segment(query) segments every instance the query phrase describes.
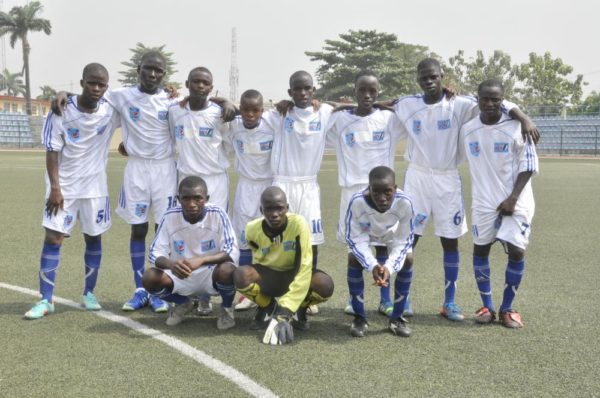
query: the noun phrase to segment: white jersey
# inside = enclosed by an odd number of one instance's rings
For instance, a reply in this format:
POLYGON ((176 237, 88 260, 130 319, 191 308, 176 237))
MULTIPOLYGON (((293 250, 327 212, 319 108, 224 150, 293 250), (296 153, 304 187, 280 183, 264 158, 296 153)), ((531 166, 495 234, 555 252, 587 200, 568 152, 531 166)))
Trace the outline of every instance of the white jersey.
POLYGON ((205 214, 202 220, 192 225, 183 218, 183 211, 181 207, 174 208, 166 212, 157 230, 149 251, 149 260, 153 265, 158 257, 164 257, 174 261, 213 254, 222 251, 227 253, 236 265, 239 259, 239 251, 237 241, 229 219, 224 210, 209 203, 205 207, 205 214))
POLYGON ((413 236, 413 212, 411 199, 397 188, 392 205, 386 212, 382 213, 375 209, 366 196, 367 190, 354 194, 351 199, 346 214, 346 241, 351 251, 363 267, 369 272, 379 263, 371 251, 370 243, 379 243, 388 246, 389 257, 384 265, 391 273, 401 270, 407 254, 412 252, 413 236))
POLYGON ((275 176, 296 177, 315 177, 319 172, 325 145, 325 130, 334 107, 323 103, 318 111, 314 111, 312 105, 304 109, 295 107, 284 116, 279 115, 275 109, 267 113, 266 119, 274 131, 274 140, 271 161, 272 172, 275 176))
MULTIPOLYGON (((114 131, 119 125, 118 115, 105 99, 99 100, 97 110, 93 113, 81 112, 77 106, 77 96, 69 97, 66 108, 63 112, 63 116, 58 116, 50 111, 42 131, 42 142, 45 146, 47 151, 59 152, 59 181, 62 194, 65 199, 72 199, 95 198, 108 196, 106 168, 109 145, 114 131)), ((46 173, 47 197, 50 190, 49 180, 46 173)))
MULTIPOLYGON (((528 140, 524 141, 521 132, 521 124, 503 115, 497 124, 491 125, 483 124, 479 118, 475 118, 464 126, 461 130, 461 146, 469 162, 469 166, 472 182, 473 209, 492 212, 496 212, 498 205, 510 195, 520 172, 531 172, 537 175, 539 166, 535 146, 528 140)), ((528 213, 532 211, 534 206, 533 194, 530 180, 521 193, 516 205, 515 213, 528 213)))
POLYGON ((189 104, 183 109, 177 104, 169 107, 169 127, 177 148, 178 154, 177 168, 179 172, 185 175, 212 175, 225 173, 229 165, 226 155, 226 149, 230 148, 227 138, 228 130, 227 125, 221 120, 221 107, 210 101, 206 108, 198 111, 190 110, 189 104))
POLYGON ((120 114, 123 139, 123 143, 129 156, 146 159, 161 160, 173 157, 174 151, 171 137, 168 126, 168 109, 170 105, 176 103, 178 99, 169 99, 169 94, 161 90, 153 95, 142 92, 136 85, 107 91, 105 96, 107 100, 120 114))
POLYGON ((360 184, 368 184, 368 174, 373 167, 384 166, 394 169, 394 158, 396 147, 402 128, 393 113, 389 111, 375 109, 371 114, 363 117, 355 115, 351 110, 334 112, 331 117, 326 132, 326 146, 335 148, 338 165, 338 182, 340 186, 346 188, 360 184))
MULTIPOLYGON (((406 162, 423 168, 441 171, 454 170, 465 160, 459 157, 458 146, 458 137, 460 129, 464 124, 479 114, 476 100, 472 97, 456 96, 449 100, 445 96, 435 104, 425 104, 423 94, 400 98, 394 106, 396 115, 404 128, 404 136, 408 139, 405 155, 406 162)), ((507 112, 516 106, 506 100, 503 104, 503 111, 507 112)))
POLYGON ((244 125, 241 116, 237 116, 234 120, 229 123, 230 138, 236 155, 235 162, 235 168, 239 175, 248 179, 256 181, 272 180, 271 161, 271 155, 273 144, 273 130, 262 118, 256 127, 248 130, 244 125))

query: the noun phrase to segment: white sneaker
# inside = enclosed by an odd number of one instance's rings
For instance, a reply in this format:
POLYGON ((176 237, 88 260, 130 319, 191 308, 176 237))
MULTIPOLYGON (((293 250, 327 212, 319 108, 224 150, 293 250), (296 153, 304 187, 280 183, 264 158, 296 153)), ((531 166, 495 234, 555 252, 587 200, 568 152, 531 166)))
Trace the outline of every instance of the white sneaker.
POLYGON ((309 306, 308 305, 307 311, 307 315, 316 315, 319 313, 319 309, 318 305, 314 304, 309 306))
POLYGON ((193 302, 190 300, 185 303, 177 305, 172 305, 169 307, 167 320, 166 321, 166 325, 171 326, 175 326, 182 322, 185 316, 193 307, 193 302))
POLYGON ((237 311, 242 311, 250 309, 258 307, 256 306, 258 305, 246 297, 242 295, 239 300, 237 304, 233 308, 237 311))
POLYGON ((198 302, 197 313, 200 316, 206 316, 210 315, 213 311, 213 308, 212 303, 210 300, 210 296, 208 297, 201 297, 198 302))
POLYGON ((220 330, 225 330, 231 328, 235 326, 234 311, 235 310, 231 307, 226 308, 221 306, 221 310, 217 320, 217 328, 220 330))

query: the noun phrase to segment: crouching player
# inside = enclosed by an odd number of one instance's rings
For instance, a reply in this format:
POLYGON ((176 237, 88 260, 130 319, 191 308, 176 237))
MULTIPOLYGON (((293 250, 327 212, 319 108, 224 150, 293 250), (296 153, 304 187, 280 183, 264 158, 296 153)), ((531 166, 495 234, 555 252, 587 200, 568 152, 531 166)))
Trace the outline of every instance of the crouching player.
POLYGON ((150 249, 149 260, 156 267, 147 270, 143 277, 143 286, 148 292, 174 304, 170 308, 166 324, 172 326, 179 324, 187 312, 193 308, 192 298, 201 295, 220 295, 222 299, 221 310, 217 320, 217 328, 223 330, 235 326, 234 314, 232 306, 235 291, 233 283, 233 275, 239 255, 235 234, 226 213, 222 208, 208 203, 209 198, 205 181, 198 176, 188 176, 181 181, 178 191, 178 200, 181 206, 167 211, 158 228, 150 249))
POLYGON ((346 240, 349 247, 347 278, 352 305, 355 316, 351 326, 351 335, 355 337, 365 337, 368 327, 364 306, 364 287, 363 270, 371 272, 376 286, 385 286, 393 273, 397 273, 395 280, 394 304, 389 323, 390 332, 398 336, 409 337, 412 333, 403 314, 412 279, 413 212, 412 201, 395 185, 395 172, 387 166, 379 166, 372 169, 369 174, 369 184, 366 189, 353 195, 350 200, 346 214, 345 225, 346 240), (370 249, 372 244, 386 245, 389 257, 384 262, 379 262, 370 249))
POLYGON ((309 326, 306 316, 307 306, 326 301, 333 293, 334 287, 332 278, 322 271, 312 268, 312 258, 311 235, 307 222, 302 216, 288 212, 289 207, 285 193, 278 187, 269 187, 261 194, 261 211, 265 217, 254 220, 247 224, 245 232, 246 241, 251 248, 253 256, 253 264, 238 267, 234 273, 234 280, 237 291, 243 294, 259 306, 250 329, 258 330, 266 328, 262 343, 274 345, 286 344, 294 340, 293 329, 307 330, 309 326))
POLYGON ((462 127, 461 132, 462 147, 469 162, 472 182, 472 227, 474 238, 473 263, 476 282, 483 302, 483 307, 477 311, 475 318, 476 322, 485 324, 494 322, 496 315, 492 301, 490 275, 489 255, 492 244, 498 239, 503 244, 508 255, 503 298, 499 313, 500 323, 509 328, 522 328, 523 323, 519 314, 512 309, 512 304, 523 275, 525 266, 524 256, 531 230, 531 224, 535 207, 530 180, 531 176, 538 173, 538 158, 530 137, 522 139, 520 122, 511 119, 501 112, 504 90, 502 84, 496 80, 486 80, 478 87, 478 105, 481 113, 479 118, 474 119, 462 127))
POLYGON ((42 141, 46 148, 46 165, 47 169, 46 188, 46 206, 42 223, 45 229, 45 238, 40 261, 39 283, 42 299, 25 314, 26 319, 37 319, 54 312, 54 305, 52 301, 56 271, 59 265, 61 246, 65 236, 69 236, 78 218, 81 223, 81 230, 84 235, 86 249, 84 254, 85 272, 85 283, 82 300, 84 307, 88 310, 97 310, 102 309, 93 293, 99 271, 102 252, 101 235, 110 228, 111 222, 106 170, 108 150, 112 135, 119 122, 112 107, 102 98, 108 87, 108 73, 104 66, 93 62, 84 68, 81 82, 82 94, 70 98, 62 116, 57 116, 51 112, 48 116, 42 133, 42 141))

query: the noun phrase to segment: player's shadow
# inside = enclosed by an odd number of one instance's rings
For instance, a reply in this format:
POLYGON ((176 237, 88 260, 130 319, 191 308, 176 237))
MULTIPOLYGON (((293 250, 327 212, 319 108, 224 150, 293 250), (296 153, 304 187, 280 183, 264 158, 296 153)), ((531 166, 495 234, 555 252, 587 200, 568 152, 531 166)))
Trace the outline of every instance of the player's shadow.
POLYGON ((453 321, 449 320, 438 314, 432 313, 416 313, 413 317, 408 318, 411 326, 414 325, 415 327, 422 326, 431 326, 445 328, 455 328, 459 329, 466 328, 471 328, 478 325, 473 320, 467 318, 462 321, 453 321))
MULTIPOLYGON (((19 317, 25 320, 24 315, 36 303, 32 300, 31 302, 18 302, 0 303, 0 315, 6 315, 19 317)), ((52 316, 60 315, 61 314, 80 310, 69 306, 65 306, 60 304, 55 304, 55 311, 52 316)))

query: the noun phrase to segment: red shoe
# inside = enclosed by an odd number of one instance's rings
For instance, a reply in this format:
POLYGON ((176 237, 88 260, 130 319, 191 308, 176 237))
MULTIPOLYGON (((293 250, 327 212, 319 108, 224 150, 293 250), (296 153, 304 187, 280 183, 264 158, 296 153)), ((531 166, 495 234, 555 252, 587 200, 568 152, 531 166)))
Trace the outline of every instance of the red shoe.
POLYGON ((481 324, 489 324, 493 322, 496 318, 496 313, 488 308, 486 307, 481 307, 475 314, 475 322, 481 324))
POLYGON ((499 314, 499 318, 502 325, 508 328, 521 328, 524 326, 520 315, 517 311, 509 310, 504 312, 502 310, 499 314))

